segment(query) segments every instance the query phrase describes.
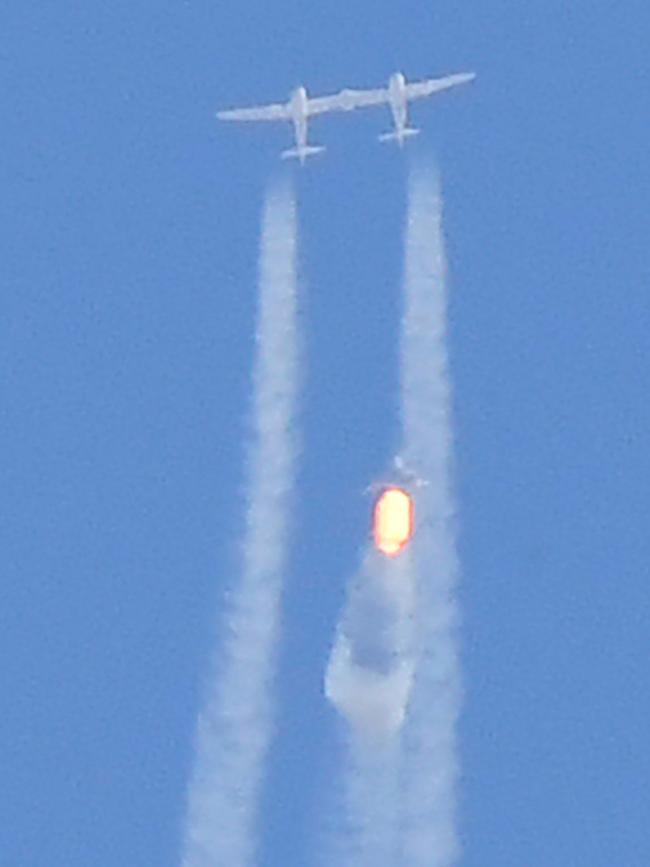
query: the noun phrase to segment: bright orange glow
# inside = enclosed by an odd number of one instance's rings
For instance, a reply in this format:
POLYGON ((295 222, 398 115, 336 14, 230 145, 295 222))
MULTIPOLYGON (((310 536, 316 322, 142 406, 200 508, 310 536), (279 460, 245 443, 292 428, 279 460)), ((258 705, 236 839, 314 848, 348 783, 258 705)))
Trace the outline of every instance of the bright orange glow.
POLYGON ((373 531, 376 547, 388 556, 394 556, 400 552, 410 540, 413 532, 413 502, 408 493, 400 488, 392 487, 384 490, 375 505, 373 524, 373 531))

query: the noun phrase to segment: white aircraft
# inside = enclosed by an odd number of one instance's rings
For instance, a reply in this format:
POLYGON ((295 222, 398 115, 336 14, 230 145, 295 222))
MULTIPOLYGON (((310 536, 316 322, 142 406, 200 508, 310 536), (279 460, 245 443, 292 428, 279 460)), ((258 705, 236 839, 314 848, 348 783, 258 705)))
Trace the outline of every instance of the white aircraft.
POLYGON ((365 494, 377 494, 389 488, 396 487, 405 488, 408 492, 414 488, 428 487, 429 481, 421 477, 409 466, 401 455, 395 455, 392 462, 392 467, 382 480, 371 483, 364 491, 365 494))
POLYGON ((283 104, 274 104, 258 107, 221 111, 216 114, 218 118, 224 120, 247 121, 289 121, 293 123, 295 132, 296 146, 281 153, 282 158, 298 158, 303 165, 306 157, 323 151, 325 148, 321 146, 311 146, 307 144, 307 123, 310 116, 324 112, 334 110, 338 107, 333 103, 333 97, 309 98, 305 88, 301 86, 293 92, 288 102, 283 104))
POLYGON ((240 121, 288 121, 293 123, 296 142, 295 147, 282 152, 282 158, 298 158, 303 165, 307 157, 325 150, 323 146, 309 145, 307 141, 308 119, 315 115, 335 111, 349 111, 368 106, 387 104, 391 110, 395 126, 394 131, 380 136, 381 141, 396 140, 401 148, 406 138, 415 135, 419 130, 408 126, 407 107, 410 100, 421 98, 472 80, 475 73, 460 73, 436 79, 430 79, 419 82, 407 83, 402 73, 395 73, 391 77, 386 88, 363 90, 345 89, 336 94, 329 96, 310 98, 302 85, 295 90, 287 103, 240 109, 221 111, 217 113, 218 119, 240 121))
POLYGON ((416 135, 420 130, 408 125, 408 103, 413 100, 425 97, 475 79, 475 73, 458 73, 435 79, 428 79, 418 82, 408 83, 402 73, 398 72, 391 76, 386 88, 356 91, 350 90, 341 92, 349 103, 353 103, 353 108, 386 104, 390 107, 394 124, 394 131, 379 136, 379 141, 396 141, 401 148, 406 138, 416 135))

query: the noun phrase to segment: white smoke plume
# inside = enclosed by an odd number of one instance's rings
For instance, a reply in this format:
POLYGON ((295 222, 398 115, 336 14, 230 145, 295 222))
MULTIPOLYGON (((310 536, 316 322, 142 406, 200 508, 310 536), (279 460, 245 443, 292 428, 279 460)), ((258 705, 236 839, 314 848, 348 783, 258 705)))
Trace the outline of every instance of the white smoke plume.
POLYGON ((404 285, 405 309, 402 327, 401 371, 402 389, 403 459, 408 468, 428 483, 418 491, 416 502, 416 529, 411 548, 416 574, 415 677, 403 738, 401 795, 402 814, 400 863, 415 867, 449 867, 457 861, 459 848, 456 820, 457 784, 459 772, 456 727, 461 698, 461 688, 457 634, 458 618, 456 591, 458 568, 453 521, 454 511, 451 476, 452 446, 451 398, 446 339, 447 301, 447 279, 442 220, 442 200, 437 175, 429 169, 415 166, 410 173, 404 285))
POLYGON ((330 863, 347 867, 389 867, 394 864, 397 853, 397 806, 399 775, 399 734, 404 718, 413 676, 412 642, 413 586, 410 557, 406 554, 391 562, 373 548, 368 548, 360 571, 352 583, 326 673, 325 684, 326 695, 342 715, 347 725, 347 751, 343 794, 345 805, 343 825, 329 855, 330 863))
POLYGON ((273 734, 274 712, 273 694, 279 619, 289 528, 289 518, 295 474, 298 373, 296 246, 296 217, 293 190, 287 183, 269 191, 263 215, 259 272, 259 303, 253 397, 253 429, 248 458, 248 511, 244 537, 242 572, 232 589, 202 713, 198 725, 195 768, 189 791, 183 867, 250 867, 257 862, 256 818, 265 760, 273 734))
POLYGON ((371 547, 366 553, 361 571, 352 584, 326 675, 325 687, 327 696, 344 716, 355 731, 371 742, 377 742, 398 731, 403 722, 413 674, 412 640, 413 590, 412 564, 407 551, 395 560, 390 560, 371 547))
POLYGON ((458 571, 455 548, 450 468, 452 439, 446 336, 447 294, 441 199, 437 177, 431 170, 417 168, 410 171, 405 249, 404 308, 401 336, 401 396, 402 448, 394 477, 386 480, 408 488, 415 502, 415 535, 409 546, 393 560, 370 548, 366 553, 360 572, 352 583, 326 673, 325 692, 348 723, 348 752, 344 768, 345 824, 329 863, 351 867, 452 867, 458 852, 455 818, 458 767, 455 729, 461 694, 456 634, 457 616, 455 589, 458 571))

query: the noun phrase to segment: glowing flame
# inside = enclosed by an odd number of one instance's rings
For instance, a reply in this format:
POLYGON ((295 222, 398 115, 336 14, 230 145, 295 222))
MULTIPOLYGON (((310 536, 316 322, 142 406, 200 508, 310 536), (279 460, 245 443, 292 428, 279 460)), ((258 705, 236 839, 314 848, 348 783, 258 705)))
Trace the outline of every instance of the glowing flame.
POLYGON ((413 532, 413 502, 408 493, 400 488, 392 487, 383 491, 376 503, 374 511, 373 531, 376 547, 388 556, 394 556, 400 552, 410 540, 413 532))

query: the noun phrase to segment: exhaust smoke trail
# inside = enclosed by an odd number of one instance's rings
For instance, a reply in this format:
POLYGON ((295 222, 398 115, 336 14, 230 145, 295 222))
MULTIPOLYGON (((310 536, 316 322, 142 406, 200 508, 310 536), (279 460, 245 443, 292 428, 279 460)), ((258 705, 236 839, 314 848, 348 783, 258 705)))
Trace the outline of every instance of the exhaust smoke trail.
POLYGON ((401 414, 403 446, 395 467, 413 481, 396 480, 407 488, 414 502, 415 532, 411 541, 394 559, 370 548, 350 589, 326 672, 325 693, 349 724, 348 754, 345 766, 346 820, 332 863, 349 867, 451 867, 458 853, 455 819, 455 789, 458 773, 455 726, 459 711, 461 689, 456 637, 457 615, 455 588, 458 571, 452 525, 450 388, 446 343, 446 283, 441 200, 436 174, 422 168, 410 171, 405 247, 404 306, 401 340, 401 414))
POLYGON ((407 553, 392 561, 372 547, 366 553, 360 573, 352 584, 327 671, 325 686, 327 696, 357 732, 363 733, 366 739, 373 742, 379 741, 399 730, 403 721, 413 673, 412 647, 413 587, 412 564, 407 553))
POLYGON ((332 863, 349 867, 389 867, 394 864, 397 853, 399 758, 399 731, 403 723, 413 676, 412 633, 414 590, 412 563, 407 550, 395 559, 388 558, 373 546, 366 551, 360 572, 351 585, 326 673, 325 693, 349 725, 344 790, 347 810, 345 824, 331 859, 332 863))
POLYGON ((403 449, 404 463, 428 484, 418 492, 416 504, 417 525, 411 548, 417 576, 415 638, 416 672, 403 739, 401 856, 399 863, 415 867, 450 867, 460 854, 456 826, 456 787, 459 774, 456 725, 460 707, 461 689, 457 636, 458 616, 456 592, 458 569, 453 522, 454 506, 451 481, 452 440, 450 384, 446 340, 447 289, 442 214, 442 200, 437 177, 431 170, 415 167, 410 172, 404 287, 405 301, 401 350, 403 449))
POLYGON ((293 192, 289 184, 270 190, 264 209, 259 270, 259 304, 254 372, 253 429, 248 458, 248 510, 242 549, 242 575, 232 590, 223 630, 226 637, 215 658, 204 707, 198 725, 195 767, 189 790, 183 867, 250 867, 257 862, 255 832, 256 816, 265 759, 273 733, 273 685, 281 597, 289 528, 289 513, 295 474, 298 371, 296 248, 296 218, 293 192))

